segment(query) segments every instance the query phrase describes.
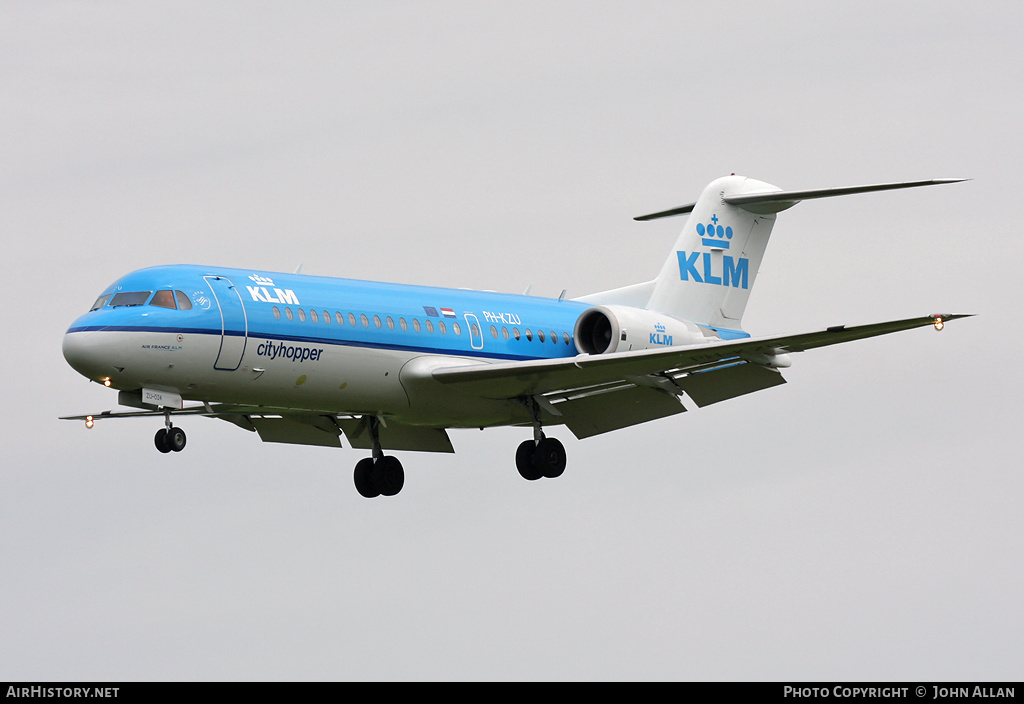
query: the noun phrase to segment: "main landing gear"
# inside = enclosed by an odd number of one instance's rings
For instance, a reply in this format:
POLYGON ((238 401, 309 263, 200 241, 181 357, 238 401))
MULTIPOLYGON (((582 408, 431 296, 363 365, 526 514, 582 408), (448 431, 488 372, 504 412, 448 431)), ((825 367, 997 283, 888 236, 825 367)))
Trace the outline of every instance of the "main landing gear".
POLYGON ((530 399, 528 405, 533 416, 534 439, 525 441, 518 446, 516 454, 516 466, 521 476, 527 480, 534 481, 542 477, 555 478, 562 474, 566 466, 566 452, 561 442, 555 438, 547 438, 542 431, 540 415, 540 408, 535 400, 530 399))
POLYGON ((528 440, 519 445, 516 454, 516 466, 521 476, 527 480, 534 481, 542 477, 555 478, 562 474, 566 466, 566 453, 563 445, 558 439, 545 437, 542 432, 539 440, 528 440))
POLYGON ((354 472, 354 483, 359 494, 367 498, 374 498, 378 496, 392 496, 398 494, 404 485, 404 470, 399 460, 395 456, 382 456, 375 458, 365 458, 356 464, 354 472))
POLYGON ((379 440, 379 419, 371 417, 367 419, 372 443, 372 457, 361 460, 356 464, 354 472, 354 483, 359 494, 367 498, 374 498, 378 496, 392 496, 398 494, 404 486, 404 470, 400 461, 396 457, 384 455, 379 440))
POLYGON ((186 436, 184 432, 181 428, 173 427, 170 420, 170 413, 165 413, 165 427, 158 430, 154 438, 155 447, 162 453, 179 452, 184 449, 186 442, 186 436))

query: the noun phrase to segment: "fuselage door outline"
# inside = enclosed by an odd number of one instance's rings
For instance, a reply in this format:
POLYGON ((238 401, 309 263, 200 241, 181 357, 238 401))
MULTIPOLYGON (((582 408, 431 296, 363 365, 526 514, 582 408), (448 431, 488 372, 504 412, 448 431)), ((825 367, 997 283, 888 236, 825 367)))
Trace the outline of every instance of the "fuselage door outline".
POLYGON ((239 367, 247 344, 247 315, 241 297, 233 283, 224 276, 204 276, 213 293, 221 316, 221 343, 213 369, 225 371, 236 371, 239 367))
POLYGON ((477 317, 472 313, 465 313, 464 318, 467 324, 469 330, 471 346, 473 350, 482 350, 484 346, 483 332, 477 317))

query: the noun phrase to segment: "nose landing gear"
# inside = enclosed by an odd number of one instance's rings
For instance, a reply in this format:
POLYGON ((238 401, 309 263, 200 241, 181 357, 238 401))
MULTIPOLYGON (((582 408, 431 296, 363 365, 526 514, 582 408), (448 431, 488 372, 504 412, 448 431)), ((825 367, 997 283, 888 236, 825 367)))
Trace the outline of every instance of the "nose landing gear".
POLYGON ((154 443, 156 447, 161 453, 178 452, 184 449, 186 442, 186 435, 182 429, 172 426, 169 413, 165 413, 165 427, 158 430, 154 438, 154 443))
POLYGON ((186 436, 184 432, 181 428, 173 427, 168 429, 164 428, 157 431, 154 440, 155 445, 158 450, 163 453, 167 453, 172 451, 179 452, 184 449, 186 442, 186 436))

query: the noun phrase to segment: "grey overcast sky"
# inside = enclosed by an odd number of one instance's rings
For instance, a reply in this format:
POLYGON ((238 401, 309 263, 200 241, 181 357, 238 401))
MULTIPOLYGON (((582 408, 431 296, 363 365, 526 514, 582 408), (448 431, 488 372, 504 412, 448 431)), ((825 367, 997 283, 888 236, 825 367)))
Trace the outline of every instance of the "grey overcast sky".
POLYGON ((567 2, 40 2, 0 1, 0 219, 5 300, 0 360, 8 375, 0 429, 0 680, 440 679, 901 680, 1021 679, 1024 606, 1021 444, 1020 212, 1024 106, 1024 7, 1018 2, 567 2), (61 335, 104 287, 129 270, 162 263, 200 263, 503 291, 576 296, 652 278, 686 220, 637 223, 631 217, 693 201, 708 181, 732 171, 792 189, 938 177, 970 177, 968 183, 803 203, 780 216, 743 323, 752 334, 793 332, 940 312, 977 313, 938 332, 923 329, 798 355, 783 387, 581 442, 559 428, 570 466, 558 481, 524 482, 512 462, 524 430, 453 431, 456 455, 402 453, 407 487, 393 500, 364 501, 351 486, 357 451, 266 444, 225 422, 193 418, 186 452, 165 457, 152 448, 153 420, 103 422, 90 431, 56 416, 112 409, 115 394, 80 378, 61 358, 61 335))

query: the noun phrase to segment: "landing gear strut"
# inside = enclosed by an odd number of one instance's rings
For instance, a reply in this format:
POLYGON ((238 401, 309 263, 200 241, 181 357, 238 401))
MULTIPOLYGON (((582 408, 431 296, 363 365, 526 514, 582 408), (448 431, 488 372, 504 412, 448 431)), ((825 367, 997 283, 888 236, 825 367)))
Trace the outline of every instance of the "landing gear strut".
POLYGON ((404 485, 404 470, 400 461, 396 457, 384 455, 380 444, 378 428, 380 421, 376 418, 367 418, 372 444, 372 457, 361 460, 356 464, 354 472, 354 483, 359 494, 367 498, 374 498, 378 496, 393 496, 400 492, 404 485))
POLYGON ((516 465, 521 476, 528 480, 533 481, 542 477, 555 478, 561 475, 564 471, 567 459, 564 447, 560 441, 555 438, 547 438, 541 429, 540 410, 535 400, 531 399, 529 405, 533 416, 534 430, 534 439, 525 441, 518 446, 516 454, 516 465))
POLYGON ((165 412, 165 427, 158 430, 154 438, 155 447, 162 453, 179 452, 184 449, 186 442, 186 435, 182 429, 172 426, 170 419, 170 412, 165 412))

